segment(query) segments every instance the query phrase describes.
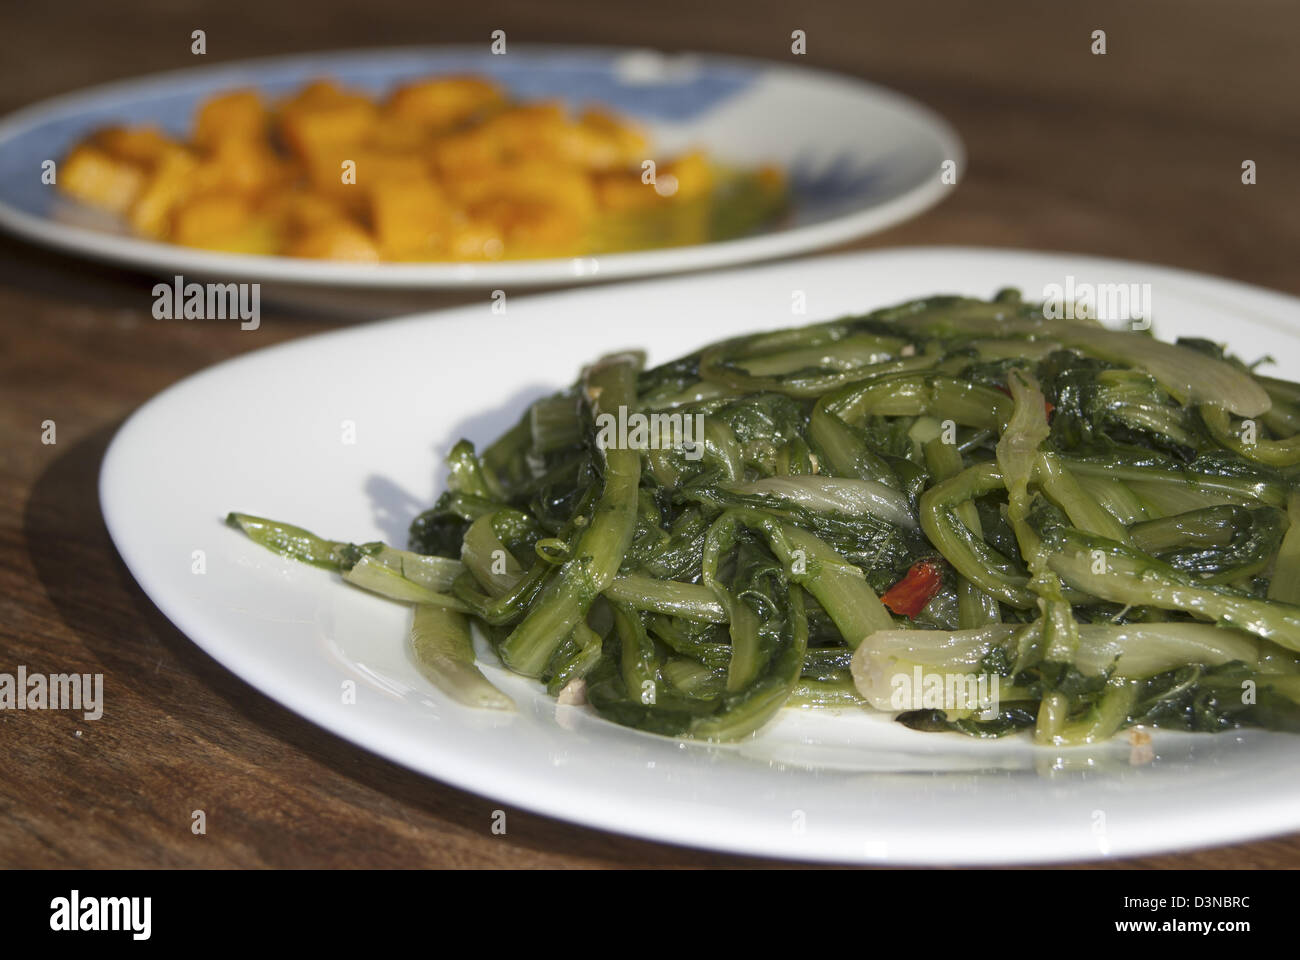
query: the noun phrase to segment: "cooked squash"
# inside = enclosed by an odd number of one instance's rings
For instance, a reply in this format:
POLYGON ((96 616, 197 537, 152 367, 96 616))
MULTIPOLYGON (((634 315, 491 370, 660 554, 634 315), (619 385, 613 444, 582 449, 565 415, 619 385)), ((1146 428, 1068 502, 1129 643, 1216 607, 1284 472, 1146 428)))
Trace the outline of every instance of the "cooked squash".
POLYGON ((720 217, 715 202, 728 202, 722 185, 738 179, 763 184, 760 218, 777 211, 784 184, 777 170, 722 172, 703 152, 653 159, 644 131, 623 119, 594 107, 576 115, 561 102, 513 102, 499 83, 483 76, 446 76, 414 80, 397 87, 381 99, 323 78, 274 103, 253 89, 235 89, 209 99, 196 110, 189 140, 174 138, 155 126, 112 127, 96 131, 67 154, 56 183, 71 197, 124 218, 140 235, 190 246, 239 252, 353 260, 474 260, 569 256, 706 240, 717 223, 755 224, 755 217, 720 217), (642 182, 642 163, 659 160, 655 185, 642 182))
POLYGON ((193 140, 197 147, 211 149, 233 141, 260 142, 265 140, 269 119, 269 112, 260 95, 253 90, 239 90, 213 98, 202 105, 196 115, 193 140))
POLYGON ((120 215, 127 211, 143 188, 146 174, 139 166, 116 158, 101 148, 86 143, 74 148, 65 160, 56 180, 63 190, 84 203, 120 215))

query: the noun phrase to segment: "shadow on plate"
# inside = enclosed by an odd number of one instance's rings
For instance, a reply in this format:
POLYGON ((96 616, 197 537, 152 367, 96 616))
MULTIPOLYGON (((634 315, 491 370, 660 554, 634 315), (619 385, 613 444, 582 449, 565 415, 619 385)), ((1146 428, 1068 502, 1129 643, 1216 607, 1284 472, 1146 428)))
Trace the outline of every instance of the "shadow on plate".
POLYGON ((499 406, 469 416, 460 422, 443 438, 434 438, 434 454, 439 468, 430 479, 428 490, 422 496, 412 493, 385 476, 376 474, 367 478, 365 492, 370 501, 375 522, 387 543, 400 547, 406 547, 410 525, 416 516, 433 506, 437 491, 445 488, 445 470, 443 458, 460 438, 473 439, 480 452, 491 442, 503 434, 519 420, 525 410, 536 400, 555 392, 553 387, 539 384, 523 388, 499 406))

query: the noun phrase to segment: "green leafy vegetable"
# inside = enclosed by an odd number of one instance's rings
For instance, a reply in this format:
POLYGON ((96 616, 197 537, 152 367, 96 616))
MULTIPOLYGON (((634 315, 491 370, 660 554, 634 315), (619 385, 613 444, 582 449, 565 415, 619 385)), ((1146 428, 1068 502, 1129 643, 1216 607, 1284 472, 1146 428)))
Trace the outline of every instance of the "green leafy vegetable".
POLYGON ((1300 731, 1300 384, 1263 376, 1207 341, 1162 342, 1145 333, 1065 320, 1008 290, 989 301, 944 295, 815 325, 730 338, 649 370, 634 352, 600 359, 571 388, 540 400, 481 454, 463 439, 449 453, 447 491, 411 525, 409 549, 326 540, 300 528, 240 513, 227 521, 273 552, 339 573, 346 582, 413 606, 412 654, 433 683, 459 702, 482 707, 514 706, 477 668, 470 630, 476 624, 503 665, 620 724, 670 736, 729 741, 758 731, 782 707, 890 711, 909 728, 995 738, 1031 729, 1037 743, 1094 743, 1134 724, 1211 732, 1249 725, 1300 731))

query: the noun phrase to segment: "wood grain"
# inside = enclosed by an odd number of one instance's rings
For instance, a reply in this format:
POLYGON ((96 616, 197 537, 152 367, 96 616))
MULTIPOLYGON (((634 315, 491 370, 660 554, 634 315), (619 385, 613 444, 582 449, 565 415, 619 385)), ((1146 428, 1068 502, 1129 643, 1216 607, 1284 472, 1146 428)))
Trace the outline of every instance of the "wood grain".
MULTIPOLYGON (((0 111, 87 84, 190 64, 189 31, 206 29, 210 61, 346 46, 485 41, 493 29, 506 29, 511 42, 611 43, 701 49, 789 60, 790 30, 808 31, 808 65, 852 72, 916 96, 950 118, 967 142, 971 163, 950 200, 921 217, 858 246, 951 243, 1066 250, 1133 258, 1211 272, 1299 294, 1300 66, 1290 46, 1300 29, 1300 8, 1286 0, 1098 2, 1086 5, 938 2, 788 5, 769 0, 704 4, 674 0, 625 6, 523 2, 432 7, 403 0, 190 3, 68 0, 56 5, 9 5, 0 16, 0 111), (1107 30, 1109 54, 1089 55, 1089 33, 1107 30), (1244 159, 1258 163, 1258 185, 1239 182, 1244 159)), ((490 834, 494 802, 429 781, 354 748, 287 712, 218 666, 177 632, 140 592, 115 555, 100 519, 95 480, 105 445, 124 416, 160 389, 218 360, 356 320, 272 304, 255 333, 230 324, 152 319, 149 278, 45 253, 5 238, 0 248, 0 670, 104 672, 113 709, 93 724, 59 713, 0 713, 0 866, 483 867, 764 865, 756 861, 637 841, 511 810, 505 837, 490 834), (208 834, 190 834, 190 810, 207 810, 208 834), (41 423, 56 420, 58 443, 40 444, 41 423)), ((1300 864, 1300 835, 1263 842, 1097 866, 1190 867, 1294 867, 1300 864)), ((420 297, 424 308, 459 302, 482 294, 420 297)))

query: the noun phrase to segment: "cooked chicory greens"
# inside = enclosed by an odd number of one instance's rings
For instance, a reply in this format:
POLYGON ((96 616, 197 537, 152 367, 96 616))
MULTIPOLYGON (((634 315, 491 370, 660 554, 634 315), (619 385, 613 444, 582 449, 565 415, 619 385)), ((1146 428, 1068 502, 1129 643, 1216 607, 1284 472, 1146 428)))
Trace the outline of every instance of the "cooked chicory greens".
POLYGON ((470 624, 477 625, 504 666, 617 723, 672 736, 729 741, 755 732, 783 706, 889 710, 910 728, 992 737, 1031 728, 1038 743, 1064 745, 1100 741, 1131 725, 1213 732, 1243 726, 1300 729, 1300 385, 1260 375, 1207 340, 1161 343, 1149 334, 1054 318, 1010 289, 990 301, 939 296, 832 322, 730 339, 647 371, 639 354, 618 354, 594 362, 571 389, 536 402, 513 428, 480 454, 465 440, 453 447, 446 493, 411 525, 409 549, 328 541, 290 525, 232 513, 229 522, 272 551, 342 572, 343 580, 415 606, 410 643, 431 680, 460 702, 485 708, 513 705, 477 668, 470 624))

